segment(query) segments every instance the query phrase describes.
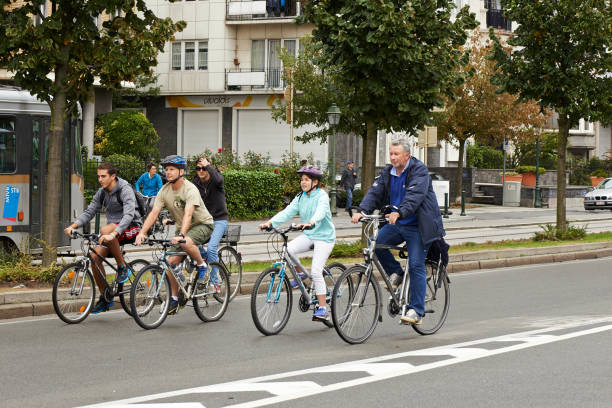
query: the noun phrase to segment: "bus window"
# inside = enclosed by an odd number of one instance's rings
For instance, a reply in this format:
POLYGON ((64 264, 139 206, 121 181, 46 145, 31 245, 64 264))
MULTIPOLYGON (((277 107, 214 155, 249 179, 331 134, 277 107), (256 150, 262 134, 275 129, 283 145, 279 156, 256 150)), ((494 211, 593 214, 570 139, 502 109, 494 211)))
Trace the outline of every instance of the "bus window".
POLYGON ((16 169, 16 145, 15 122, 15 118, 0 118, 0 173, 15 173, 16 169))

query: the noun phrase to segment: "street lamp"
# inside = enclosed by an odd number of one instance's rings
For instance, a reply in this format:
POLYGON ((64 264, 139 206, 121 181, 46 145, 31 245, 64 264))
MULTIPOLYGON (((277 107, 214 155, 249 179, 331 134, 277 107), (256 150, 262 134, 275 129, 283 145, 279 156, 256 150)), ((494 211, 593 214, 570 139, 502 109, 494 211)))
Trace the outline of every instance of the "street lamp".
POLYGON ((335 175, 336 175, 335 156, 335 128, 338 124, 340 120, 341 114, 340 110, 334 102, 329 108, 327 112, 329 125, 334 128, 331 137, 331 157, 329 161, 331 163, 331 167, 329 173, 330 195, 331 203, 330 203, 332 215, 337 215, 336 200, 335 175))
POLYGON ((540 193, 541 193, 539 173, 539 166, 540 144, 539 146, 540 138, 540 131, 538 130, 536 134, 536 178, 535 193, 534 208, 541 208, 541 200, 540 193))

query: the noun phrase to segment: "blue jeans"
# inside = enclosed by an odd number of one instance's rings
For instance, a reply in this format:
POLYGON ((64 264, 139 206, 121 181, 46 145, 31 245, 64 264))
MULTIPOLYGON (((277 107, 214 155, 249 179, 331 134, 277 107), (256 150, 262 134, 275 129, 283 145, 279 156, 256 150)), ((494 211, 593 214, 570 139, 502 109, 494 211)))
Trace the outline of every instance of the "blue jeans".
POLYGON ((346 188, 345 187, 346 194, 347 192, 347 197, 345 209, 347 209, 347 210, 352 206, 353 190, 354 189, 346 188))
MULTIPOLYGON (((219 220, 214 222, 214 228, 207 245, 207 250, 208 262, 218 262, 218 250, 219 244, 223 236, 227 229, 228 225, 228 220, 219 220)), ((211 276, 211 281, 216 284, 219 283, 217 275, 217 268, 213 268, 211 276)))
MULTIPOLYGON (((387 224, 378 232, 377 244, 388 245, 398 245, 405 241, 409 255, 408 263, 409 262, 410 289, 409 297, 410 301, 408 307, 415 310, 420 316, 424 316, 424 306, 426 290, 426 279, 425 260, 429 245, 424 246, 419 230, 417 225, 411 226, 402 226, 387 224)), ((385 270, 390 275, 395 273, 401 276, 404 272, 400 264, 394 257, 388 249, 376 248, 375 253, 385 270)))

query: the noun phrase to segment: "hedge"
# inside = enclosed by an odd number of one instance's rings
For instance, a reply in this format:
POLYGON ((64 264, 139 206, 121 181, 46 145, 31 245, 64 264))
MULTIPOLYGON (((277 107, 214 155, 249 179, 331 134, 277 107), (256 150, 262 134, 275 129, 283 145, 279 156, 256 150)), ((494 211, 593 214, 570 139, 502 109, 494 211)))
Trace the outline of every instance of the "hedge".
POLYGON ((229 214, 232 219, 243 219, 264 218, 272 216, 281 209, 283 202, 281 179, 280 175, 272 172, 264 171, 225 170, 223 173, 227 205, 229 214))

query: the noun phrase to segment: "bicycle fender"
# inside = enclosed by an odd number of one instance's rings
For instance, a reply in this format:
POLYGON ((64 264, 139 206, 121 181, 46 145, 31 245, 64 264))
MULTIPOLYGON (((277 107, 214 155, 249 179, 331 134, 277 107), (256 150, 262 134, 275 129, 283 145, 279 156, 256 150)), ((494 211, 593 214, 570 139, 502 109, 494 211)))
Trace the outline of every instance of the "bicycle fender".
POLYGON ((273 264, 272 267, 275 268, 280 268, 282 267, 282 263, 281 262, 277 262, 273 264))

